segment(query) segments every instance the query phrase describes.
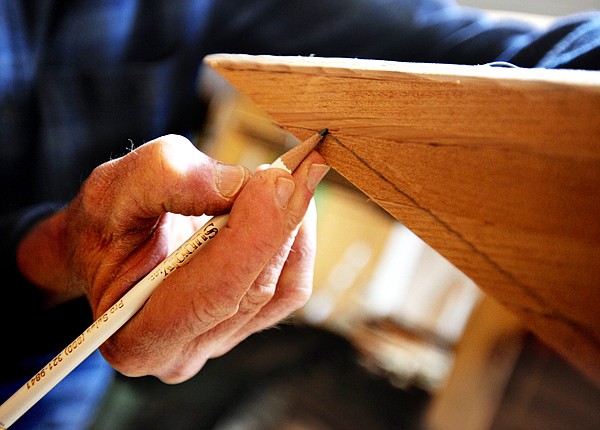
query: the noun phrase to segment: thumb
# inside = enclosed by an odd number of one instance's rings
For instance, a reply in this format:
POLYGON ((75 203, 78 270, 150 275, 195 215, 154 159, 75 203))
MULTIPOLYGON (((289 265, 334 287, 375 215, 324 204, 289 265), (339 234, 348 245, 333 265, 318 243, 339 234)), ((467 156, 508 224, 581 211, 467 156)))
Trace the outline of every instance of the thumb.
POLYGON ((168 212, 186 215, 218 214, 228 211, 239 192, 252 175, 245 167, 220 163, 201 152, 185 137, 174 135, 167 135, 146 143, 121 158, 108 162, 96 169, 90 180, 94 183, 96 192, 91 193, 91 205, 98 205, 111 213, 113 219, 127 224, 135 224, 140 218, 154 219, 168 212))

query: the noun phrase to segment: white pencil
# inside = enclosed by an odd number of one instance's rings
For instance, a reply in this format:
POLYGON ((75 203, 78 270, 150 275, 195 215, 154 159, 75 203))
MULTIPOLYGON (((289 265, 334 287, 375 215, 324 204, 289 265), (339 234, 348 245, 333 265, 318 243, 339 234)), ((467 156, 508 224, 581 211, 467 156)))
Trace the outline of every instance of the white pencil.
MULTIPOLYGON (((140 281, 80 335, 0 406, 0 429, 7 429, 111 336, 136 314, 163 280, 175 270, 187 263, 191 257, 209 241, 215 237, 221 229, 227 225, 229 213, 211 218, 211 219, 140 281)), ((311 152, 327 133, 326 128, 288 151, 271 164, 270 168, 280 168, 292 173, 307 155, 311 152)))

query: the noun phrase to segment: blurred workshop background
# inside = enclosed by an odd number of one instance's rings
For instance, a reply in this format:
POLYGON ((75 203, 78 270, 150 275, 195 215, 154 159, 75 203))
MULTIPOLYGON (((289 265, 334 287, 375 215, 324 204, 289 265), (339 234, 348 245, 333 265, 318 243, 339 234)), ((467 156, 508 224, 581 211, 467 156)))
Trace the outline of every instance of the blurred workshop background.
MULTIPOLYGON (((575 429, 600 429, 600 391, 531 335, 514 318, 489 298, 484 298, 474 283, 417 237, 332 170, 317 191, 318 227, 318 251, 314 294, 306 306, 277 328, 255 335, 222 358, 210 361, 200 375, 183 384, 169 387, 152 378, 116 378, 109 396, 92 429, 201 429, 240 430, 421 429, 434 430, 575 429)), ((298 141, 281 129, 251 103, 214 75, 203 73, 200 82, 200 96, 210 99, 210 126, 197 137, 199 148, 218 160, 254 167, 271 161, 298 141)), ((496 10, 500 19, 509 12, 547 26, 554 16, 600 7, 600 0, 529 0, 461 0, 464 5, 496 10)))

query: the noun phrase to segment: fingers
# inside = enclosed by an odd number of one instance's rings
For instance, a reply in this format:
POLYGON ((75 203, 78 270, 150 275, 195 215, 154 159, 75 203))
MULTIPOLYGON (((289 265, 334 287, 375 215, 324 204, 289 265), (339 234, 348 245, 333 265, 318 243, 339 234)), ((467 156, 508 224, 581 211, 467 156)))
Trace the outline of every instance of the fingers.
POLYGON ((245 186, 232 207, 228 225, 184 268, 173 273, 157 290, 139 313, 102 348, 110 362, 125 374, 134 375, 152 373, 167 382, 177 382, 187 379, 198 371, 206 359, 230 344, 229 338, 234 340, 271 325, 281 315, 286 315, 306 300, 311 282, 312 262, 307 264, 305 259, 314 260, 314 241, 303 228, 298 234, 298 227, 309 205, 316 185, 327 170, 320 155, 312 153, 292 176, 277 168, 258 173, 245 186), (119 353, 118 344, 130 345, 126 359, 119 353), (292 258, 287 258, 291 245, 300 253, 292 258), (298 281, 290 282, 296 272, 298 281), (286 280, 281 282, 280 272, 286 280), (165 321, 169 322, 165 333, 165 321))
MULTIPOLYGON (((306 304, 312 292, 314 268, 316 253, 316 209, 313 199, 296 235, 290 247, 288 243, 282 247, 281 252, 287 256, 280 273, 268 290, 270 295, 259 302, 253 290, 259 287, 258 292, 263 291, 264 286, 269 284, 260 282, 260 278, 243 298, 240 308, 243 318, 236 314, 237 321, 232 324, 230 320, 217 327, 222 330, 224 324, 228 324, 226 328, 229 334, 225 339, 212 353, 212 357, 219 356, 227 352, 243 340, 252 334, 279 323, 293 312, 306 304)), ((276 264, 277 260, 271 263, 276 264)))

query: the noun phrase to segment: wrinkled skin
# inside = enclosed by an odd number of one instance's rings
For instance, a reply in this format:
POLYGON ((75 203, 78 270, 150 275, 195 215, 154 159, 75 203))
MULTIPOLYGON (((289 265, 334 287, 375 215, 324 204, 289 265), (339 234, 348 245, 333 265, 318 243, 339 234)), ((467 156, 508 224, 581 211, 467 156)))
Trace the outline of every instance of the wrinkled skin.
POLYGON ((153 375, 168 383, 182 382, 196 374, 208 359, 225 353, 249 335, 275 324, 303 305, 311 295, 316 243, 316 215, 312 198, 316 186, 328 168, 319 154, 312 152, 292 175, 280 169, 260 170, 253 175, 245 168, 218 163, 199 151, 182 136, 168 135, 144 144, 126 155, 97 167, 83 185, 77 197, 64 209, 33 228, 17 250, 20 271, 44 292, 48 307, 82 295, 87 297, 96 318, 101 315, 140 279, 175 249, 211 216, 230 211, 229 224, 186 265, 173 272, 155 291, 140 311, 101 347, 102 354, 115 369, 128 376, 153 375))

